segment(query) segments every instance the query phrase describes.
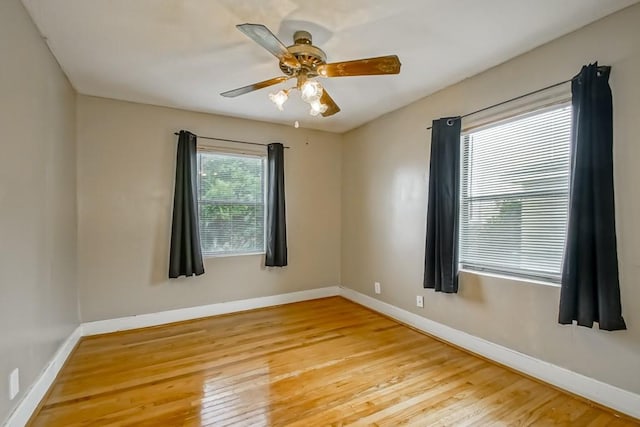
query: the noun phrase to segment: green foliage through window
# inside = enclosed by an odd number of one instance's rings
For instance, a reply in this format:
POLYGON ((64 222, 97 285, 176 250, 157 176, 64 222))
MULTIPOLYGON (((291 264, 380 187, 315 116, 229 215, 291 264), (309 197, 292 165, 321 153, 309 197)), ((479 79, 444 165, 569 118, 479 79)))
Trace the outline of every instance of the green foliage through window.
POLYGON ((264 197, 264 158, 251 156, 198 152, 198 185, 199 221, 202 250, 205 255, 235 254, 264 252, 264 222, 265 218, 264 197))

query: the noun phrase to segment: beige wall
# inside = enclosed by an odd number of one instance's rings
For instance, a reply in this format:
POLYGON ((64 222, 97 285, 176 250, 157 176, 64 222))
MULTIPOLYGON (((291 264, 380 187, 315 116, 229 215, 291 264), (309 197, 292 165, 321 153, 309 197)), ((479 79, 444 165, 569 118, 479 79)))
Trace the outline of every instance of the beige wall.
POLYGON ((382 117, 345 135, 343 151, 342 236, 342 284, 418 314, 477 336, 640 394, 640 228, 639 168, 640 150, 640 85, 637 79, 640 62, 640 5, 636 5, 483 73, 382 117), (611 81, 614 95, 615 181, 619 253, 624 314, 629 330, 615 333, 570 326, 561 326, 556 323, 560 288, 462 272, 459 295, 446 295, 422 289, 430 132, 425 129, 434 118, 465 113, 569 78, 577 73, 582 65, 595 60, 613 66, 611 81), (425 295, 425 309, 415 308, 415 295, 425 295), (383 295, 373 295, 373 281, 382 282, 383 295))
POLYGON ((38 33, 19 0, 2 0, 0 6, 0 141, 0 424, 6 417, 61 344, 78 324, 76 281, 76 251, 75 96, 74 91, 38 33), (21 392, 15 400, 9 401, 7 380, 10 370, 20 368, 21 392))
POLYGON ((341 136, 333 134, 259 122, 85 96, 78 96, 78 159, 79 257, 80 308, 82 321, 91 321, 336 285, 340 283, 340 212, 341 136), (168 259, 175 164, 176 140, 173 131, 185 129, 201 135, 262 142, 281 141, 292 148, 285 151, 285 167, 288 227, 289 267, 267 270, 263 266, 263 255, 209 258, 205 260, 205 275, 168 281, 168 259))
MULTIPOLYGON (((4 384, 11 369, 20 367, 22 395, 78 322, 78 297, 83 322, 342 284, 371 295, 374 281, 383 282, 381 299, 434 320, 634 392, 640 393, 640 286, 640 234, 636 219, 640 213, 637 185, 640 173, 633 163, 640 155, 640 86, 636 82, 640 61, 640 5, 626 10, 379 119, 343 136, 265 123, 76 95, 42 40, 18 0, 0 1, 0 127, 3 133, 0 172, 0 382, 4 384), (422 290, 429 134, 425 129, 432 118, 462 113, 562 80, 575 74, 582 64, 597 59, 613 66, 617 215, 624 315, 630 331, 612 333, 575 327, 562 327, 556 323, 559 290, 554 287, 463 272, 460 294, 453 296, 422 290), (182 128, 204 135, 269 142, 281 141, 293 148, 285 151, 290 267, 266 271, 261 255, 206 259, 206 275, 197 278, 166 280, 176 142, 173 132, 182 128), (425 309, 414 308, 415 295, 425 295, 425 309)), ((0 387, 0 420, 4 419, 18 400, 9 401, 6 386, 0 387)))

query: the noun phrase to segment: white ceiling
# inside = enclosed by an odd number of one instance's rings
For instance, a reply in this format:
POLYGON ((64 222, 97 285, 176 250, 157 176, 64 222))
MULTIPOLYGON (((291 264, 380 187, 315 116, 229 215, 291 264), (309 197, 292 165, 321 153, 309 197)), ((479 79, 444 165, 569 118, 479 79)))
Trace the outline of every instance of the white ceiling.
POLYGON ((465 78, 478 73, 636 2, 630 0, 317 0, 22 0, 74 87, 84 94, 288 124, 299 119, 301 126, 336 132, 344 132, 465 78), (236 29, 234 25, 246 22, 266 24, 286 45, 292 44, 292 33, 298 29, 311 31, 315 43, 326 52, 330 62, 393 54, 398 54, 402 63, 401 74, 393 76, 346 77, 323 80, 323 84, 343 111, 330 118, 310 117, 304 103, 295 96, 286 103, 284 112, 278 111, 266 96, 272 89, 264 89, 235 98, 222 98, 221 92, 280 75, 277 59, 236 29))

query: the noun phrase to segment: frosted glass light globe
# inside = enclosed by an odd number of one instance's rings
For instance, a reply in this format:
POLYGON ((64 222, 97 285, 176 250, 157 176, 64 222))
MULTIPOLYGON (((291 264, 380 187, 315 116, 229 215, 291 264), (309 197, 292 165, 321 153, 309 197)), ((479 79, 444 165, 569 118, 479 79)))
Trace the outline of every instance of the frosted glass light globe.
POLYGON ((323 93, 322 86, 316 81, 310 80, 306 80, 308 81, 304 82, 301 88, 301 97, 305 102, 310 103, 319 100, 323 93))
POLYGON ((310 115, 315 116, 319 115, 318 114, 326 112, 328 108, 328 106, 324 104, 320 103, 319 99, 314 101, 310 102, 311 107, 310 111, 310 115))
POLYGON ((288 100, 288 94, 283 89, 278 92, 274 94, 270 92, 269 97, 272 102, 273 102, 280 111, 283 111, 283 107, 284 103, 288 100))

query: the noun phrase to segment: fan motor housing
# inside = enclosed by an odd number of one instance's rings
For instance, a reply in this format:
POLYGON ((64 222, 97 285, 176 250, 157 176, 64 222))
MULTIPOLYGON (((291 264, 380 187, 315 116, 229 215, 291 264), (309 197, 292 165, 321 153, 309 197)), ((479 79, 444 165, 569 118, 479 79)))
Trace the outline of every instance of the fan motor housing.
POLYGON ((316 71, 316 67, 326 63, 326 54, 319 48, 312 44, 312 37, 310 33, 306 31, 296 31, 294 34, 294 44, 286 48, 298 60, 302 67, 298 70, 293 69, 280 61, 280 68, 283 73, 290 76, 303 73, 309 76, 317 75, 316 71))

